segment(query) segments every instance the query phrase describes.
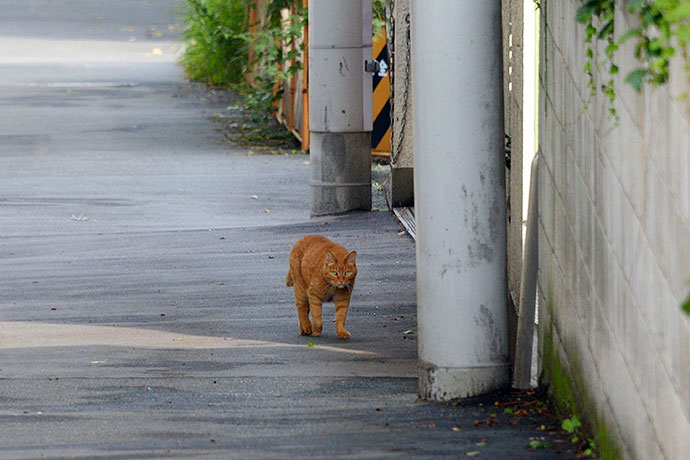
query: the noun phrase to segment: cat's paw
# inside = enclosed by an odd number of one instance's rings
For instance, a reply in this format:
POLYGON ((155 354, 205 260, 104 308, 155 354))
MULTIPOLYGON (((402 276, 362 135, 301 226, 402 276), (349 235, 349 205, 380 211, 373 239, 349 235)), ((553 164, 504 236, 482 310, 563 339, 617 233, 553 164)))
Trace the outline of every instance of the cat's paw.
POLYGON ((350 334, 348 331, 344 330, 342 331, 337 332, 338 337, 345 339, 350 338, 350 334))
POLYGON ((301 335, 311 335, 312 333, 312 327, 310 323, 306 323, 308 324, 300 324, 299 327, 299 331, 301 335))
POLYGON ((313 331, 313 336, 315 337, 319 337, 321 335, 322 331, 322 329, 321 328, 317 328, 315 327, 313 331))

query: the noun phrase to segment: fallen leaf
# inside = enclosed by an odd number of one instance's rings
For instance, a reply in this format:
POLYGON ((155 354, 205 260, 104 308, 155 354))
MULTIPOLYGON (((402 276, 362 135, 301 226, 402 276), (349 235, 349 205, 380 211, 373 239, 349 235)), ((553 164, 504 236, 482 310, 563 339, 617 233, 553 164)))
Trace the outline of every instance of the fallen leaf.
POLYGON ((481 447, 485 446, 487 444, 487 440, 486 439, 482 439, 481 441, 475 444, 476 446, 481 447))
POLYGON ((258 199, 258 196, 257 195, 253 195, 252 194, 251 199, 258 199))
POLYGON ((479 451, 470 451, 472 452, 468 452, 465 454, 469 457, 475 457, 479 455, 480 455, 481 452, 479 451))
POLYGON ((267 213, 268 214, 272 212, 268 209, 264 209, 264 213, 267 213))
POLYGON ((527 449, 539 449, 546 448, 550 447, 550 444, 546 442, 538 440, 533 440, 528 443, 527 449))
POLYGON ((105 361, 98 360, 96 361, 90 361, 91 364, 101 364, 105 363, 105 361))
POLYGON ((310 338, 309 338, 307 346, 310 348, 314 347, 315 345, 312 339, 310 338))
POLYGON ((428 427, 431 428, 435 428, 436 426, 436 424, 432 421, 433 422, 429 422, 428 427))
POLYGON ((455 425, 450 429, 455 432, 458 432, 462 431, 462 428, 458 425, 457 424, 455 425))
POLYGON ((319 225, 324 226, 325 226, 329 224, 328 222, 323 222, 319 225))
POLYGON ((224 337, 224 340, 233 340, 233 338, 231 337, 224 337))
POLYGON ((406 232, 404 231, 400 231, 399 233, 398 231, 398 236, 404 236, 406 232))
POLYGON ((57 307, 53 306, 49 308, 51 309, 49 310, 53 311, 57 310, 57 307))
POLYGON ((172 340, 174 341, 184 341, 184 338, 180 337, 181 338, 176 338, 172 340))
POLYGON ((490 425, 496 424, 500 423, 496 420, 492 418, 487 418, 489 419, 481 420, 477 420, 473 423, 475 427, 483 424, 490 425))
POLYGON ((163 52, 162 50, 158 48, 154 48, 152 51, 153 56, 154 55, 158 55, 158 56, 163 54, 163 52))
POLYGON ((75 216, 74 214, 71 215, 71 219, 77 221, 87 221, 90 219, 82 213, 81 212, 79 216, 75 216))

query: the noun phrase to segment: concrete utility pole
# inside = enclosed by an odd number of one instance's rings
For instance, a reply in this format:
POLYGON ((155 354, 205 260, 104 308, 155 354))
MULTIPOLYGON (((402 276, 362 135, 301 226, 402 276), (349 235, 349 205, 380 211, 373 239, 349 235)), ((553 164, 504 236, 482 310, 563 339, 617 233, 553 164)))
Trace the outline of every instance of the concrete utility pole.
POLYGON ((357 209, 371 210, 371 152, 372 110, 372 76, 365 71, 365 61, 372 61, 372 0, 309 0, 309 78, 310 86, 309 99, 311 192, 310 210, 313 216, 340 213, 357 209))
POLYGON ((497 0, 413 0, 411 14, 415 152, 414 178, 417 225, 417 271, 420 395, 428 399, 443 400, 473 395, 510 385, 507 315, 504 145, 502 79, 501 2, 497 0))

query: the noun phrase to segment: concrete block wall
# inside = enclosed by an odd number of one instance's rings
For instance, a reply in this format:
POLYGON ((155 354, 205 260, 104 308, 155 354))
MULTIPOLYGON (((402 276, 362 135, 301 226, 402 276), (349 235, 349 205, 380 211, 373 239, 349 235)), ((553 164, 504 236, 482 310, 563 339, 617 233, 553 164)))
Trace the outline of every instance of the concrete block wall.
POLYGON ((409 206, 414 206, 414 186, 413 179, 414 157, 413 106, 411 74, 411 66, 408 58, 410 54, 410 0, 395 0, 392 4, 395 24, 393 42, 393 89, 392 137, 391 141, 393 152, 391 200, 394 207, 409 206))
MULTIPOLYGON (((636 68, 632 42, 621 48, 615 57, 621 71, 616 80, 618 124, 608 115, 609 101, 599 93, 590 100, 584 68, 586 48, 583 28, 574 19, 580 0, 541 0, 539 143, 542 154, 539 175, 540 208, 539 249, 540 354, 544 380, 570 407, 581 412, 607 458, 684 460, 690 457, 690 319, 678 308, 689 292, 685 280, 690 279, 690 111, 680 95, 690 90, 680 59, 673 63, 671 82, 658 89, 645 88, 640 95, 622 81, 629 71, 636 68)), ((615 18, 619 34, 634 24, 621 7, 615 18)))

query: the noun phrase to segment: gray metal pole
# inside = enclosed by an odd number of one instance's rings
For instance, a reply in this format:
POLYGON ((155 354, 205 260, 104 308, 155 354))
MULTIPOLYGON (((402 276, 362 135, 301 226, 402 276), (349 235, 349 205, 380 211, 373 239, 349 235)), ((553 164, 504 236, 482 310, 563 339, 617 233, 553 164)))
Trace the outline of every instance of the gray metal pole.
POLYGON ((443 400, 474 395, 510 385, 507 312, 505 188, 501 19, 501 2, 497 0, 413 0, 411 14, 415 164, 414 179, 417 226, 417 260, 419 391, 422 398, 443 400))
POLYGON ((372 76, 365 71, 365 61, 372 61, 372 9, 371 0, 309 0, 309 86, 310 160, 310 210, 312 216, 342 213, 355 209, 371 210, 371 142, 372 120, 372 76))
POLYGON ((531 384, 531 371, 535 316, 538 256, 538 163, 539 153, 537 153, 532 161, 526 233, 522 268, 520 292, 520 301, 513 378, 513 387, 517 389, 529 389, 531 384))

